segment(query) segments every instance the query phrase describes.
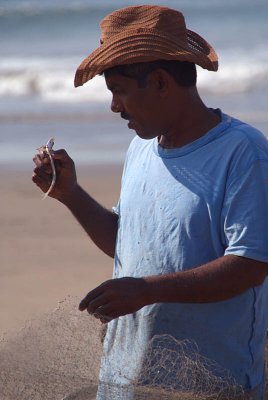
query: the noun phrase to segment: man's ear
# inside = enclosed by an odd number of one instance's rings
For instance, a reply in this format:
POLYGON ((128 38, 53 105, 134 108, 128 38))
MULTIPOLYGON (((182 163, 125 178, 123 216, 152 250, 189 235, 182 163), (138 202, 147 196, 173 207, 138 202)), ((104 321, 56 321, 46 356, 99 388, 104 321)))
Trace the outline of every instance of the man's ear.
POLYGON ((149 79, 150 85, 157 91, 158 91, 161 96, 165 96, 167 93, 169 89, 170 85, 170 75, 163 69, 158 69, 156 70, 151 72, 149 79))

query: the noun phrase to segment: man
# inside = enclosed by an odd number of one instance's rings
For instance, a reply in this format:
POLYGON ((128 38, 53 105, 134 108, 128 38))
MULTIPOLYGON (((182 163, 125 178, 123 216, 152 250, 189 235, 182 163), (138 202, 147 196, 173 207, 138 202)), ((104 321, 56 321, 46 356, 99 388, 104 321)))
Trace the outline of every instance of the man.
MULTIPOLYGON (((122 181, 120 200, 112 212, 103 208, 78 185, 73 162, 64 150, 56 151, 54 155, 58 174, 57 183, 50 195, 65 204, 99 248, 115 259, 114 277, 88 293, 79 306, 81 311, 86 310, 108 324, 100 375, 100 381, 113 385, 130 385, 140 376, 149 341, 156 335, 168 334, 179 340, 187 339, 197 344, 200 354, 230 372, 238 384, 252 393, 252 399, 264 399, 264 353, 267 324, 268 283, 265 279, 268 269, 268 145, 263 135, 255 129, 216 110, 207 108, 197 93, 195 64, 215 72, 218 66, 216 53, 204 39, 186 28, 183 15, 179 12, 165 7, 151 6, 137 6, 118 10, 107 16, 101 23, 101 45, 80 64, 75 77, 75 86, 80 86, 98 74, 104 73, 107 86, 113 95, 111 109, 129 121, 128 127, 137 133, 128 151, 122 181)), ((51 172, 48 161, 40 156, 36 156, 33 180, 45 193, 50 184, 51 172)), ((98 399, 113 398, 111 394, 100 389, 98 399)))

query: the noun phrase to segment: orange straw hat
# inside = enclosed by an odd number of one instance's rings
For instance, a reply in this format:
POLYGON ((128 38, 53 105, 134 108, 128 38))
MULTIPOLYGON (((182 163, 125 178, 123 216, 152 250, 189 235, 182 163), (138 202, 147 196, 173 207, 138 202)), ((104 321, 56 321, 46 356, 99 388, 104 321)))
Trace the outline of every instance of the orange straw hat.
POLYGON ((218 67, 218 60, 217 55, 212 46, 196 33, 186 28, 185 21, 183 14, 176 10, 165 7, 145 5, 143 6, 133 6, 120 9, 106 16, 100 23, 101 33, 100 46, 87 57, 82 62, 77 69, 74 83, 75 87, 81 86, 96 75, 101 73, 105 70, 116 66, 121 65, 160 60, 175 60, 192 62, 208 70, 217 71, 218 67))

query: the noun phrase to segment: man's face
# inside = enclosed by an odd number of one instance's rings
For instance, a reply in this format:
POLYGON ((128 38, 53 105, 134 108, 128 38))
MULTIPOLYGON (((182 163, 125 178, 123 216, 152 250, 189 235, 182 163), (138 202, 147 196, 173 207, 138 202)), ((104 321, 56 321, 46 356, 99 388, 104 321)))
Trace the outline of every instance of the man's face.
POLYGON ((162 119, 163 111, 161 108, 156 86, 149 79, 145 88, 139 88, 137 80, 125 77, 121 75, 112 73, 105 78, 107 87, 112 93, 112 98, 111 109, 113 112, 120 113, 123 119, 129 120, 128 127, 135 130, 138 136, 144 139, 151 139, 160 135, 163 128, 163 124, 162 119))

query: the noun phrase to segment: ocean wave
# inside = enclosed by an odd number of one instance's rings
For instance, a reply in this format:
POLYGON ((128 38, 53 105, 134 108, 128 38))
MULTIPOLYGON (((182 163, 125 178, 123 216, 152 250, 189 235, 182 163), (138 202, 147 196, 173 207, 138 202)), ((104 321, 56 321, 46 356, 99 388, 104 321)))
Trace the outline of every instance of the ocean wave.
POLYGON ((206 71, 200 71, 199 78, 199 86, 205 93, 227 95, 231 94, 253 92, 263 87, 267 86, 268 70, 268 64, 266 63, 257 62, 249 64, 242 62, 231 62, 222 66, 221 66, 218 72, 214 75, 206 71))
MULTIPOLYGON (((97 102, 105 102, 110 101, 111 95, 106 87, 104 78, 99 76, 96 77, 82 88, 74 88, 73 82, 74 74, 77 64, 77 60, 71 59, 36 59, 5 59, 0 62, 0 98, 5 98, 32 97, 37 98, 43 102, 54 103, 52 102, 73 103, 77 103, 86 101, 97 102)), ((204 93, 225 95, 252 92, 267 85, 268 71, 268 63, 260 61, 247 62, 242 60, 234 62, 224 62, 217 73, 208 72, 198 67, 198 86, 204 93)))
POLYGON ((0 97, 34 97, 46 102, 77 102, 86 100, 97 101, 105 101, 110 96, 105 86, 104 79, 98 76, 91 84, 91 90, 86 90, 82 91, 74 88, 73 80, 74 78, 74 72, 78 63, 75 59, 42 59, 36 58, 34 59, 7 59, 0 62, 0 97))

